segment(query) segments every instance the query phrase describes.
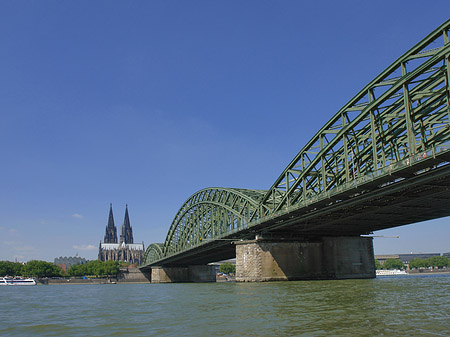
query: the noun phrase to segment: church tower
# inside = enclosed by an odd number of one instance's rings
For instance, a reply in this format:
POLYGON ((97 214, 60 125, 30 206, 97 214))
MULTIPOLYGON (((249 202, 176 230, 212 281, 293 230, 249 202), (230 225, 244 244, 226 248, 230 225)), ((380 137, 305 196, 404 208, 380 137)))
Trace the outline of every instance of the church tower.
POLYGON ((106 232, 104 238, 104 243, 116 243, 118 242, 117 233, 117 229, 114 223, 113 213, 112 208, 112 202, 110 205, 110 210, 109 215, 108 224, 106 228, 106 232))
POLYGON ((144 243, 134 243, 132 229, 130 223, 127 204, 126 207, 124 222, 121 228, 120 239, 120 243, 118 243, 117 229, 114 223, 112 208, 112 204, 111 203, 109 215, 108 224, 106 228, 106 232, 103 243, 100 241, 99 247, 98 260, 103 261, 122 261, 131 264, 140 264, 144 262, 145 250, 144 243))
POLYGON ((124 222, 121 228, 120 243, 131 244, 133 244, 133 236, 128 213, 128 208, 126 204, 126 208, 124 222))

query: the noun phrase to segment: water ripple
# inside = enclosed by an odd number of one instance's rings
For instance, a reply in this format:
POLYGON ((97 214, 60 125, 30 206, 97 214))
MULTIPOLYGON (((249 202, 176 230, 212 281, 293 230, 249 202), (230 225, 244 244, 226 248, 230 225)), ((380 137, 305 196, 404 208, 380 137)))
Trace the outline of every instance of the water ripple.
POLYGON ((316 281, 259 283, 176 284, 65 285, 26 287, 0 287, 1 305, 0 310, 1 324, 0 335, 9 336, 227 336, 432 336, 450 336, 450 276, 434 277, 379 278, 371 280, 316 281))

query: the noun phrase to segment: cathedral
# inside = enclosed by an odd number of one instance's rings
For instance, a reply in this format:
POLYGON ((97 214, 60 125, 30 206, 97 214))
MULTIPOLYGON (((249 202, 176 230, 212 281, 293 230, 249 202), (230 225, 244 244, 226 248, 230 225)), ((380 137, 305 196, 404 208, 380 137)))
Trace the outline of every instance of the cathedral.
POLYGON ((103 244, 100 240, 98 260, 103 261, 121 261, 133 264, 141 264, 143 261, 145 252, 144 243, 134 243, 132 229, 129 218, 127 204, 126 207, 125 216, 123 225, 121 227, 120 241, 118 242, 117 229, 114 223, 114 220, 112 208, 112 203, 110 205, 109 217, 103 244))

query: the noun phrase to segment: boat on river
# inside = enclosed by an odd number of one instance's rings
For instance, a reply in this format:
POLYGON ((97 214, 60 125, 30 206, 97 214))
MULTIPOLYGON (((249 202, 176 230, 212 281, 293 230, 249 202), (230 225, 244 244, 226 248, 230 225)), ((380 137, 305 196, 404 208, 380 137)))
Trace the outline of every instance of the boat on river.
POLYGON ((36 285, 36 281, 32 278, 28 278, 14 277, 15 278, 9 277, 0 277, 0 286, 3 285, 12 285, 12 286, 16 285, 27 286, 32 285, 36 285))
POLYGON ((408 275, 408 273, 406 271, 397 269, 392 269, 394 270, 376 270, 376 276, 386 276, 403 275, 408 275))

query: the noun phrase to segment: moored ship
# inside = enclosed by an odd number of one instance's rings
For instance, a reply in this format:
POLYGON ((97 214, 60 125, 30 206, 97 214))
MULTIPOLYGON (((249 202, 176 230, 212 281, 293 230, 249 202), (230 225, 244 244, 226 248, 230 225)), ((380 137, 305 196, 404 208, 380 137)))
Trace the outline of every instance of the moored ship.
POLYGON ((22 278, 14 277, 16 278, 8 277, 0 277, 0 285, 36 285, 36 281, 32 278, 22 278))
POLYGON ((407 271, 396 269, 393 270, 376 270, 376 276, 385 276, 402 275, 408 275, 407 271))

